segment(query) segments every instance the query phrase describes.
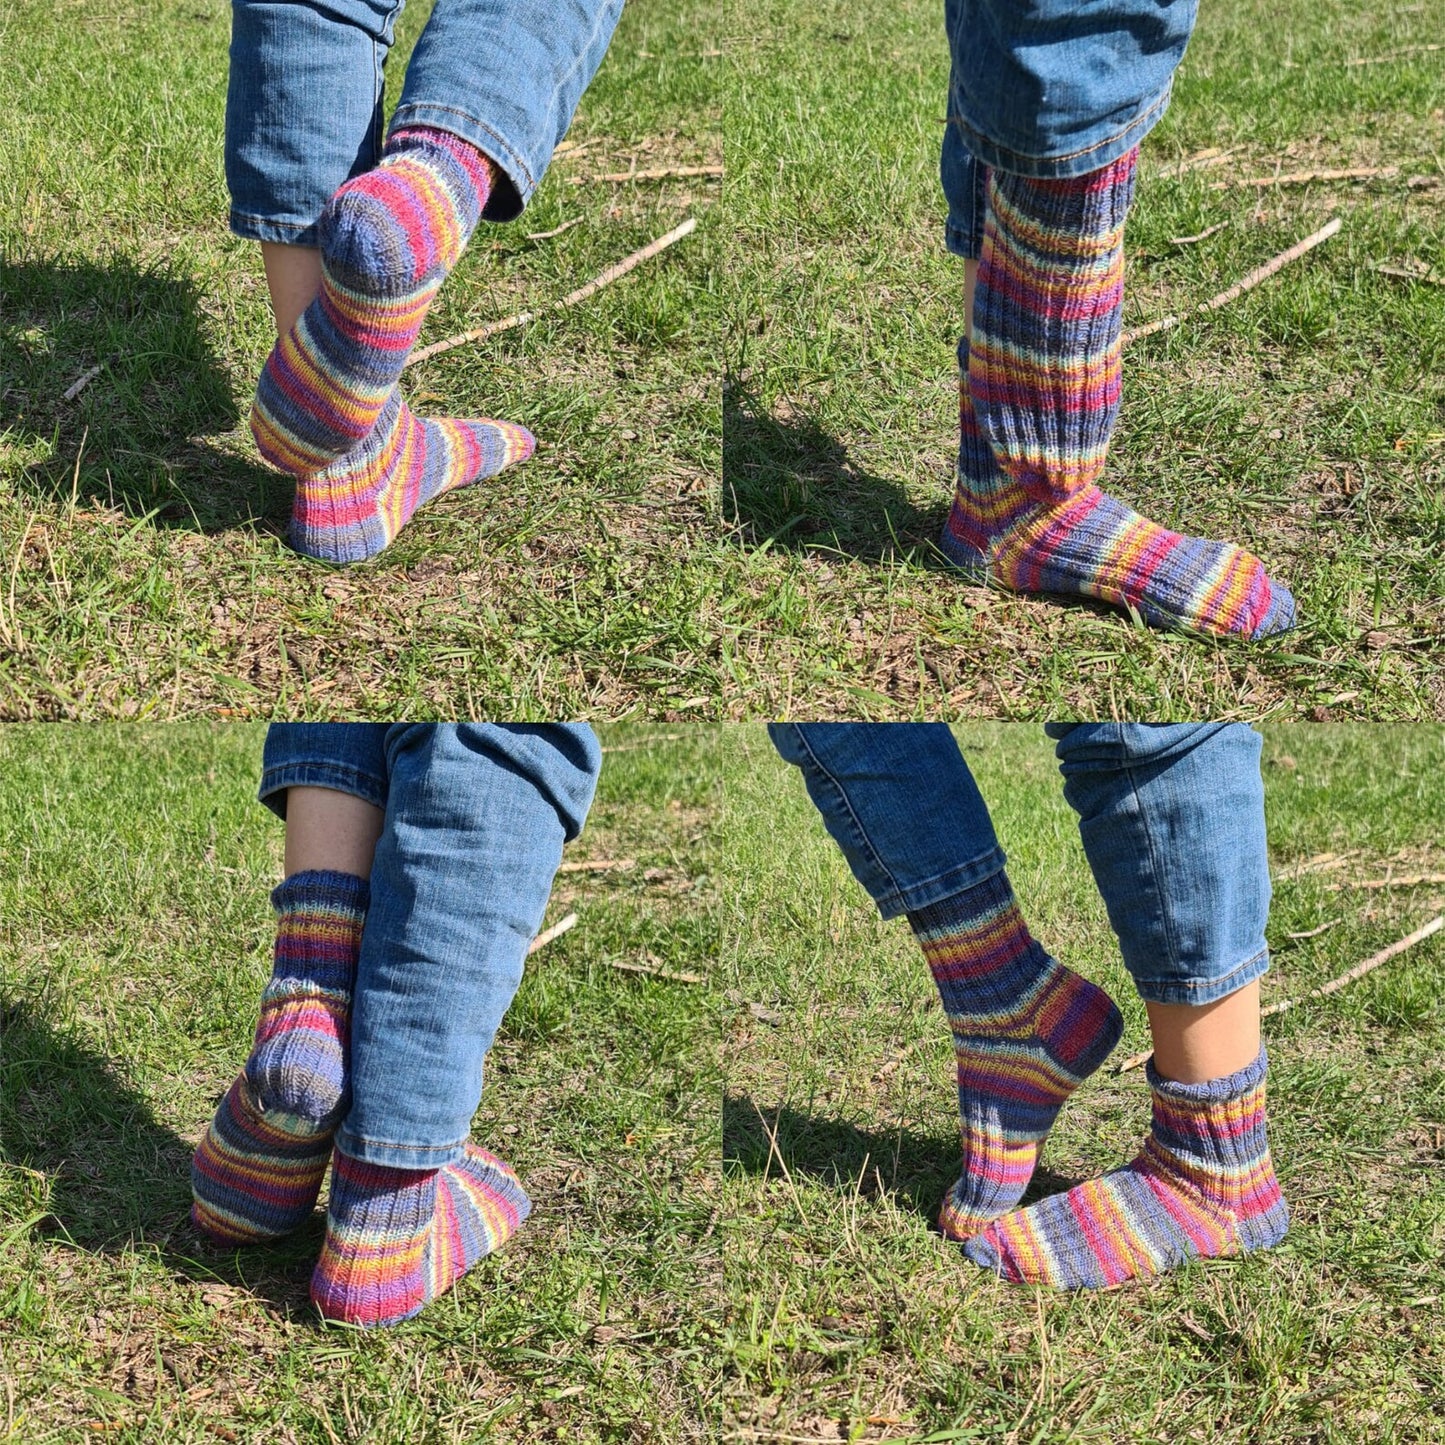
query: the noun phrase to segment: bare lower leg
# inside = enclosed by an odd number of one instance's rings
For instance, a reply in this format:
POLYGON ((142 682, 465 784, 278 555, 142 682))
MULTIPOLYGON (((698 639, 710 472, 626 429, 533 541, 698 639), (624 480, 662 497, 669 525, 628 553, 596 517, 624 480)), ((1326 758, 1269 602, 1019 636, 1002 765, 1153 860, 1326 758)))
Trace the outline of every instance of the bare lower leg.
POLYGON ((965 332, 971 339, 975 292, 979 267, 979 261, 972 259, 965 259, 965 291, 964 295, 965 315, 965 332))
POLYGON ((262 255, 278 336, 284 336, 319 293, 322 282, 322 267, 320 249, 313 247, 261 242, 262 255))
POLYGON ((1163 1078, 1179 1083, 1195 1084, 1232 1075, 1255 1061, 1260 1049, 1260 984, 1256 981, 1218 1001, 1203 1006, 1146 1003, 1154 1049, 1154 1067, 1163 1078))
POLYGON ((314 870, 336 871, 365 879, 370 877, 374 850, 381 831, 384 815, 381 809, 352 794, 319 787, 291 787, 287 793, 284 873, 288 878, 297 873, 314 870))

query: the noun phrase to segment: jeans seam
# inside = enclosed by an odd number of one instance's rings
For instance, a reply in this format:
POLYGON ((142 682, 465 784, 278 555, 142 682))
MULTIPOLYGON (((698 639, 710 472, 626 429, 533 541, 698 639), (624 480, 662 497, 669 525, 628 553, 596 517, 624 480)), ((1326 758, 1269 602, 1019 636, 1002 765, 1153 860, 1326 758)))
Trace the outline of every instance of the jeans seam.
POLYGON ((978 150, 966 140, 971 132, 989 148, 1009 158, 1010 165, 989 162, 997 169, 1035 179, 1048 179, 1048 175, 1034 175, 1029 171, 1016 169, 1016 162, 1070 162, 1106 149, 1139 128, 1147 129, 1167 106, 1172 96, 1173 76, 1154 103, 1111 134, 1089 145, 1055 156, 1028 156, 1007 146, 994 142, 962 114, 949 116, 946 123, 956 125, 964 132, 967 149, 978 159, 978 150))
MULTIPOLYGON (((1146 991, 1196 993, 1215 989, 1227 983, 1241 973, 1247 972, 1262 960, 1268 965, 1269 950, 1267 945, 1257 950, 1221 976, 1190 980, 1163 978, 1134 979, 1135 986, 1141 997, 1148 998, 1146 991)), ((1219 997, 1238 991, 1236 987, 1219 997)))
POLYGON ((352 785, 331 789, 349 793, 373 804, 377 795, 385 799, 386 789, 384 780, 353 766, 332 761, 319 762, 312 761, 292 761, 264 769, 257 797, 262 801, 274 793, 302 786, 329 787, 333 784, 310 781, 312 773, 352 785), (306 774, 306 781, 284 781, 293 774, 306 774))
MULTIPOLYGON (((848 817, 856 829, 873 863, 887 880, 891 894, 897 900, 902 901, 904 891, 881 857, 853 807, 844 788, 822 763, 809 743, 805 733, 797 724, 791 724, 798 739, 814 765, 841 798, 848 817)), ((875 902, 882 910, 882 904, 875 898, 875 902)))

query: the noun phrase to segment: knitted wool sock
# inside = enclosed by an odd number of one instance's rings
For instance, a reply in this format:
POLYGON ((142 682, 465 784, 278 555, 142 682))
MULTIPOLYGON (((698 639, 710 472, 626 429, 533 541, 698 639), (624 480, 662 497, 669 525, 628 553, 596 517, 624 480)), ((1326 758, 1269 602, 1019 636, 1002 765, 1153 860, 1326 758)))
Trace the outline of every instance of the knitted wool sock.
POLYGON ((311 1298, 325 1317, 363 1326, 389 1326, 413 1316, 512 1235, 531 1212, 531 1203, 510 1166, 484 1149, 468 1144, 462 1160, 439 1170, 394 1169, 353 1160, 337 1151, 334 1159, 326 1238, 311 1283, 311 1298))
POLYGON ((273 974, 265 990, 252 1054, 219 1108, 192 1162, 193 1220, 199 1228, 224 1243, 253 1243, 278 1237, 301 1225, 314 1209, 330 1153, 331 1135, 347 1097, 346 1053, 352 992, 369 889, 365 880, 340 872, 308 871, 293 875, 272 892, 278 925, 273 974))
POLYGON ((964 893, 908 915, 936 982, 954 1036, 964 1169, 940 1208, 939 1225, 947 1237, 965 1239, 1018 1203, 1032 1176, 1043 1140, 1069 1093, 1102 1063, 1122 1035, 1122 1016, 1104 991, 1053 960, 1031 936, 1002 871, 964 893))
POLYGON ((273 349, 260 378, 250 421, 262 457, 301 481, 291 536, 298 550, 335 562, 360 561, 380 550, 421 503, 530 455, 534 441, 524 427, 487 421, 417 422, 395 391, 432 299, 469 240, 491 191, 491 163, 472 145, 444 131, 413 127, 393 134, 378 167, 340 187, 318 221, 324 280, 320 294, 273 349))
POLYGON ((1146 519, 1098 487, 1119 405, 1124 223, 1132 195, 1136 150, 1078 179, 1042 180, 989 171, 987 214, 975 296, 972 339, 960 345, 960 447, 956 496, 940 545, 947 557, 977 577, 1016 591, 1092 596, 1136 611, 1150 625, 1255 639, 1293 626, 1295 603, 1252 554, 1230 544, 1177 534, 1146 519))
POLYGON ((262 1107, 297 1115, 321 1125, 333 1124, 344 1106, 346 1094, 346 1060, 352 996, 369 893, 369 882, 351 874, 313 869, 292 875, 273 891, 272 904, 278 918, 273 973, 263 993, 260 1020, 244 1073, 262 1107))
POLYGON ((1192 1258, 1225 1256, 1273 1246, 1287 1233, 1288 1212, 1275 1175, 1266 1138, 1265 1091, 1267 1060, 1263 1046, 1255 1061, 1231 1076, 1191 1086, 1162 1079, 1150 1064, 1147 1072, 1153 1098, 1153 1128, 1141 1152, 1130 1165, 996 1220, 963 1247, 970 1259, 1008 1279, 1070 1288, 1101 1288, 1168 1270, 1192 1258))
POLYGON ((319 1130, 313 1121, 261 1107, 243 1073, 238 1076, 218 1109, 192 1161, 192 1223, 214 1241, 227 1245, 255 1244, 279 1238, 300 1226, 313 1212, 331 1151, 331 1129, 319 1130))
POLYGON ((292 547, 306 555, 338 564, 364 561, 383 550, 421 505, 442 494, 492 476, 531 455, 535 443, 530 433, 520 425, 484 420, 418 419, 397 392, 393 393, 371 433, 358 447, 322 470, 299 477, 289 535, 292 547))

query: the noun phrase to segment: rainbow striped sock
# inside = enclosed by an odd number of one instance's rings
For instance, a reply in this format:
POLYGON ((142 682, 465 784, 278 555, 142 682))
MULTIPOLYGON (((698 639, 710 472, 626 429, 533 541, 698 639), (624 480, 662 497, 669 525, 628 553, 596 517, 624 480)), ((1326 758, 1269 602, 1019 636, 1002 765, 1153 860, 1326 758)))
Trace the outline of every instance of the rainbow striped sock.
POLYGON ((347 1091, 346 1060, 352 996, 369 893, 367 880, 336 871, 313 870, 293 874, 273 891, 271 901, 278 920, 273 972, 263 994, 259 1024, 244 1072, 255 1096, 265 1109, 296 1115, 328 1129, 344 1110, 347 1091))
POLYGON ((289 535, 291 545, 304 555, 339 564, 366 560, 383 550, 422 504, 443 494, 494 475, 531 455, 535 440, 524 427, 490 420, 418 419, 395 392, 371 435, 356 449, 323 470, 299 477, 289 535))
POLYGON ((484 1257, 504 1243, 530 1214, 531 1203, 511 1168, 490 1152, 468 1143, 463 1159, 439 1170, 395 1169, 354 1160, 337 1151, 334 1159, 326 1238, 311 1282, 311 1298, 326 1318, 369 1327, 391 1326, 418 1313, 484 1257))
POLYGON ((192 1221, 198 1229, 218 1243, 229 1245, 255 1244, 279 1238, 300 1226, 313 1212, 331 1151, 331 1130, 318 1131, 313 1121, 262 1108, 243 1074, 237 1077, 221 1104, 192 1160, 192 1221))
POLYGON ((1230 544, 1180 535, 1143 517, 1098 487, 1120 402, 1123 229, 1133 190, 1136 150, 1094 173, 1068 180, 1042 180, 989 171, 987 220, 975 294, 973 335, 960 346, 960 447, 955 501, 939 546, 950 559, 973 575, 1016 591, 1088 596, 1133 609, 1150 625, 1254 639, 1294 626, 1294 601, 1252 554, 1230 544))
POLYGON ((931 969, 952 1028, 957 1065, 963 1171, 941 1206, 938 1224, 947 1237, 963 1240, 1017 1204, 1032 1176, 1043 1140, 1068 1095, 1107 1058, 1122 1034, 1122 1016, 1104 991, 1053 960, 1031 936, 1003 871, 965 892, 907 916, 931 969))
POLYGON ((347 1098, 347 1047, 352 992, 369 889, 365 880, 343 873, 317 870, 294 874, 272 892, 277 921, 273 974, 265 990, 252 1055, 218 1109, 192 1163, 193 1221, 203 1231, 226 1244, 254 1243, 279 1237, 301 1225, 313 1212, 329 1157, 334 1126, 347 1098))
POLYGON ((433 297, 462 253, 490 194, 491 164, 474 146, 444 131, 413 127, 393 134, 379 167, 341 186, 319 219, 324 282, 320 293, 286 336, 279 339, 263 369, 251 415, 251 429, 263 457, 300 483, 290 539, 298 551, 337 563, 361 561, 379 552, 422 503, 531 455, 533 440, 524 427, 484 420, 422 422, 412 417, 396 387, 433 297))
POLYGON ((1266 1133, 1265 1090, 1267 1059, 1263 1047, 1255 1061, 1234 1075, 1192 1086, 1165 1080, 1149 1064, 1148 1077, 1153 1099, 1153 1128, 1141 1152, 1130 1165, 996 1220, 964 1246, 970 1260, 1009 1279, 1068 1288, 1105 1288, 1168 1270, 1192 1258, 1225 1256, 1273 1246, 1287 1233, 1288 1213, 1272 1164, 1266 1133))

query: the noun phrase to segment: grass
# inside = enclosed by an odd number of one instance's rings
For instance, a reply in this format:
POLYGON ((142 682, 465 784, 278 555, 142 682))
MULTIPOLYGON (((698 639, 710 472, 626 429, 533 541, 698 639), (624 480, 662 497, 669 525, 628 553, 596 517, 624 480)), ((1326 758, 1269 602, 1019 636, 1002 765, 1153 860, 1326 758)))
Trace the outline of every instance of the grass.
MULTIPOLYGON (((633 0, 560 156, 522 219, 481 231, 427 322, 422 343, 559 298, 691 214, 701 222, 694 236, 580 306, 420 365, 408 386, 420 412, 499 415, 527 423, 541 438, 538 456, 493 483, 428 509, 375 564, 342 573, 299 559, 283 545, 290 484, 262 467, 244 423, 253 385, 274 336, 256 247, 230 236, 221 159, 230 7, 222 0, 7 5, 0 27, 7 62, 26 79, 26 102, 0 119, 0 717, 608 715, 694 711, 716 694, 718 392, 717 181, 604 184, 598 174, 721 159, 714 10, 696 0, 633 0), (96 365, 102 369, 72 403, 63 393, 96 365)), ((417 0, 404 12, 390 66, 390 100, 430 6, 417 0)))
MULTIPOLYGON (((1002 1284, 976 1269, 930 1228, 939 1199, 956 1176, 957 1128, 947 1031, 905 924, 880 924, 809 804, 799 778, 777 760, 761 732, 729 736, 720 842, 727 983, 734 1003, 724 1113, 726 1440, 976 1441, 1425 1442, 1445 1439, 1437 1408, 1445 1390, 1444 1245, 1445 1013, 1441 1001, 1445 948, 1438 934, 1365 979, 1265 1022, 1271 1061, 1271 1141, 1294 1222, 1284 1245, 1258 1257, 1202 1263, 1147 1284, 1073 1297, 1002 1284)), ((1275 887, 1265 1002, 1302 995, 1445 909, 1439 884, 1368 891, 1355 885, 1386 874, 1445 873, 1439 821, 1445 813, 1445 744, 1437 728, 1266 726, 1264 771, 1275 887), (1337 916, 1344 921, 1311 939, 1290 939, 1337 916)), ((1148 1045, 1142 1010, 1119 960, 1046 740, 1033 727, 969 723, 958 731, 1011 859, 1010 873, 1034 930, 1051 950, 1109 988, 1127 1015, 1121 1058, 1148 1045)), ((1060 1188, 1131 1158, 1148 1122, 1143 1075, 1105 1069, 1071 1100, 1047 1149, 1045 1187, 1060 1188)))
POLYGON ((711 1438, 717 1371, 717 1016, 705 989, 612 969, 608 962, 652 959, 674 971, 707 972, 718 949, 712 838, 719 773, 717 734, 611 728, 598 802, 572 857, 636 858, 628 871, 560 876, 547 921, 576 910, 580 924, 534 957, 491 1056, 476 1134, 516 1164, 537 1206, 518 1237, 412 1323, 376 1334, 322 1326, 305 1299, 320 1223, 281 1248, 222 1253, 204 1246, 187 1223, 189 1152, 246 1052, 270 952, 267 891, 278 875, 281 828, 253 801, 262 737, 254 726, 194 724, 146 728, 7 728, 0 732, 0 1395, 0 1439, 19 1442, 251 1442, 700 1441, 711 1438))
POLYGON ((1440 716, 1445 638, 1445 289, 1375 270, 1437 262, 1445 243, 1445 73, 1434 6, 1370 7, 1353 0, 1223 0, 1203 7, 1169 113, 1144 144, 1138 200, 1127 235, 1129 327, 1203 301, 1338 213, 1342 234, 1229 307, 1128 348, 1122 420, 1107 483, 1159 522, 1248 544, 1296 594, 1303 626, 1259 647, 1228 646, 1136 629, 1120 613, 980 590, 952 576, 934 547, 952 490, 962 266, 944 252, 937 161, 949 60, 934 3, 734 1, 727 11, 724 506, 747 561, 736 648, 766 712, 805 708, 850 716, 1259 716, 1401 719, 1440 716), (1397 165, 1390 178, 1255 189, 1215 185, 1271 173, 1397 165), (1173 242, 1223 222, 1226 228, 1194 245, 1173 242))

